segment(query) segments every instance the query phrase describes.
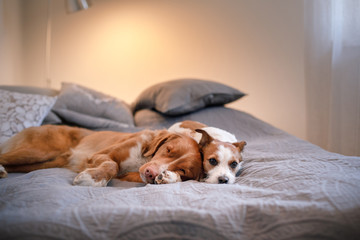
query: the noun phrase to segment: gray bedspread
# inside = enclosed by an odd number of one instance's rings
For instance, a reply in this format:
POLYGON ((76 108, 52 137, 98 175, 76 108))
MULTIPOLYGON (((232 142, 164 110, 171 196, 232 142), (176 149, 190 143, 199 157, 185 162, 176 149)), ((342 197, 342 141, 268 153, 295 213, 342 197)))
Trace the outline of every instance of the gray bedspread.
POLYGON ((176 118, 165 117, 150 110, 140 110, 135 117, 135 123, 141 127, 161 128, 170 126, 174 122, 186 119, 197 120, 233 132, 239 139, 247 141, 242 174, 233 185, 223 185, 209 184, 193 181, 164 185, 155 185, 124 182, 112 180, 107 188, 72 186, 72 180, 77 174, 65 169, 52 169, 40 170, 25 174, 9 174, 9 178, 0 180, 0 239, 360 239, 360 158, 343 156, 325 151, 320 148, 277 129, 245 113, 222 107, 214 107, 176 118))

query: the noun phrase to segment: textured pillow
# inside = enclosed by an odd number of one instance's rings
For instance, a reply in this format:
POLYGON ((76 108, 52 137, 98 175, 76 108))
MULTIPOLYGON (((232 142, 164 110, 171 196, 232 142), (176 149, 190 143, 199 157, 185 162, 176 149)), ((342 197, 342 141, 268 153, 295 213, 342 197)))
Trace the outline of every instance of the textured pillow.
MULTIPOLYGON (((0 85, 0 89, 6 90, 8 91, 22 93, 31 94, 35 94, 49 96, 56 96, 60 93, 58 92, 60 91, 49 88, 44 88, 28 86, 20 86, 4 85, 0 85)), ((61 124, 62 122, 61 120, 54 112, 50 111, 43 121, 41 125, 48 124, 61 124)))
POLYGON ((0 144, 4 142, 12 136, 17 133, 26 128, 34 126, 40 126, 43 120, 50 110, 56 101, 56 97, 47 96, 35 94, 27 94, 9 91, 0 89, 0 144))
POLYGON ((181 79, 161 83, 151 86, 142 92, 132 105, 133 113, 142 109, 154 109, 166 115, 175 116, 195 111, 207 106, 218 105, 222 105, 236 100, 244 96, 245 94, 238 90, 220 83, 209 81, 193 79, 181 79))
POLYGON ((134 126, 134 120, 130 108, 126 103, 115 98, 96 91, 73 83, 62 83, 62 87, 57 101, 52 110, 64 121, 81 127, 91 128, 93 129, 110 127, 115 128, 116 126, 123 127, 130 127, 134 126))

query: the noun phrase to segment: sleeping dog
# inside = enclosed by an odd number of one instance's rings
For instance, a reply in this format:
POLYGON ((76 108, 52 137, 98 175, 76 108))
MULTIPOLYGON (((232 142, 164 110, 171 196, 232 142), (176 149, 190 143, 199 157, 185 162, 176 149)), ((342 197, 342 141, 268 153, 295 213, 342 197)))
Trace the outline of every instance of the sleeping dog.
POLYGON ((193 179, 198 181, 202 172, 202 161, 199 146, 191 137, 177 133, 171 133, 166 130, 159 130, 155 131, 145 130, 135 133, 125 133, 105 131, 97 132, 81 128, 65 126, 46 125, 39 127, 32 127, 24 130, 11 138, 0 146, 0 177, 6 177, 7 172, 27 172, 39 169, 58 167, 63 167, 79 173, 73 181, 73 185, 94 186, 106 186, 111 179, 119 176, 119 180, 161 184, 170 183, 193 179))
POLYGON ((192 137, 200 144, 200 148, 203 156, 203 164, 204 176, 202 180, 208 183, 230 184, 235 182, 235 178, 240 175, 241 171, 242 159, 241 153, 246 145, 245 141, 238 142, 234 135, 224 130, 218 128, 210 127, 198 122, 192 121, 184 121, 182 122, 176 123, 168 129, 170 132, 186 134, 192 137))

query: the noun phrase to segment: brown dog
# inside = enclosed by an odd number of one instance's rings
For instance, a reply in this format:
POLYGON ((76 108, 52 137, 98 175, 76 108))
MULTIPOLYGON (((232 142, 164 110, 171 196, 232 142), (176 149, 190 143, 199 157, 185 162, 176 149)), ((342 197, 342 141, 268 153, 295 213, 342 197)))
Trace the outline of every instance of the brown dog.
POLYGON ((106 186, 111 179, 118 176, 121 180, 161 184, 193 179, 198 181, 202 172, 202 162, 198 144, 191 138, 183 134, 171 133, 166 130, 151 131, 147 130, 135 133, 125 133, 105 131, 97 132, 81 128, 65 126, 44 125, 46 126, 28 128, 17 134, 0 146, 0 177, 5 177, 7 172, 27 172, 39 169, 58 167, 64 167, 79 173, 74 180, 74 185, 95 186, 106 186))

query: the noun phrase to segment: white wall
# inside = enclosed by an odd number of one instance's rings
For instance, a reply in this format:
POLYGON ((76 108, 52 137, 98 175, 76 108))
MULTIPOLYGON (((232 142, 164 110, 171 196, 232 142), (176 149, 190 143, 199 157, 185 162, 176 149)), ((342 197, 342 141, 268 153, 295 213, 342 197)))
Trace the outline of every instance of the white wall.
MULTIPOLYGON (((52 43, 50 76, 52 80, 51 86, 58 89, 62 81, 76 82, 123 99, 131 103, 143 89, 155 83, 177 78, 190 77, 214 80, 228 84, 249 94, 246 98, 229 105, 235 108, 246 111, 301 138, 305 138, 305 110, 304 61, 303 2, 294 0, 200 0, 194 1, 168 0, 121 0, 93 1, 94 5, 88 10, 68 15, 64 9, 64 1, 52 1, 52 43)), ((24 69, 27 84, 47 86, 44 75, 44 34, 46 19, 46 0, 23 1, 26 35, 25 55, 26 63, 24 69)))

